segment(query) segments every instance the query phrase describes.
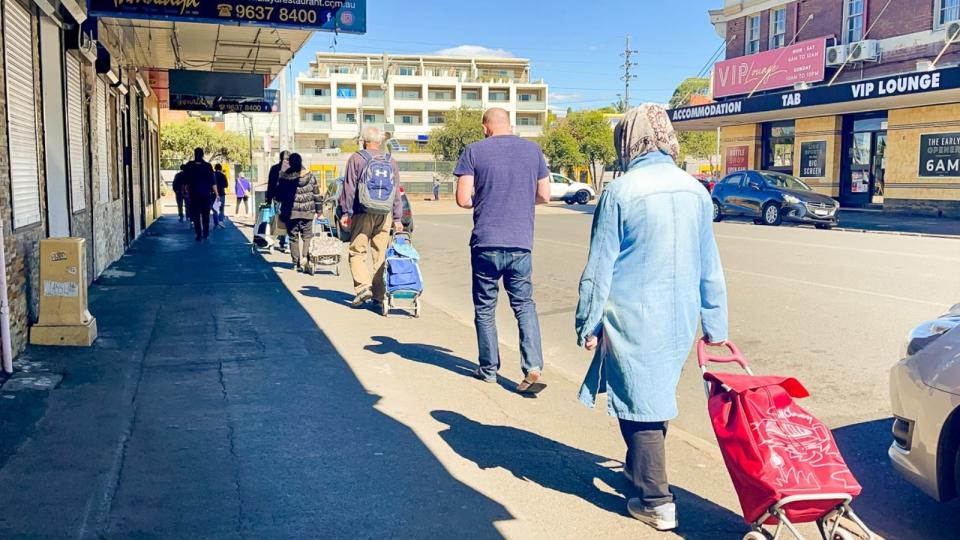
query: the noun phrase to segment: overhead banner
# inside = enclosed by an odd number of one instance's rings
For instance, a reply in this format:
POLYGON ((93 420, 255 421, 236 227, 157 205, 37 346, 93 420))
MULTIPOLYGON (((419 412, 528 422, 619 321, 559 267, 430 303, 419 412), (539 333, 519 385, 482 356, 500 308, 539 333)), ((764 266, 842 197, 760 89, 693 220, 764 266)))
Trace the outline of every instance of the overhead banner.
POLYGON ((205 96, 170 94, 170 110, 177 110, 221 112, 225 113, 254 112, 272 112, 273 104, 264 99, 246 99, 242 100, 205 96))
POLYGON ((168 75, 170 93, 183 95, 218 96, 227 96, 235 98, 263 98, 265 81, 262 74, 218 72, 185 70, 169 70, 168 75))
POLYGON ((142 0, 87 0, 88 15, 92 17, 109 17, 125 19, 137 19, 196 22, 232 25, 252 25, 272 27, 286 27, 317 31, 327 31, 363 35, 366 31, 366 0, 142 0))
POLYGON ((793 86, 800 83, 811 83, 823 81, 825 74, 825 61, 826 37, 822 37, 759 53, 718 62, 714 65, 713 94, 715 98, 793 86))
POLYGON ((920 134, 920 154, 919 177, 960 177, 960 133, 920 134))

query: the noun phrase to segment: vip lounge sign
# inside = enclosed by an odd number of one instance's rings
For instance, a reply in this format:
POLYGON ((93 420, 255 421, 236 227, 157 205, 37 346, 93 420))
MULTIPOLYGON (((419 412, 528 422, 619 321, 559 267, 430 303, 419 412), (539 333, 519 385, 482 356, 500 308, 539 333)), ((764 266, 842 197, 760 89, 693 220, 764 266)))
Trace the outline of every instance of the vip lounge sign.
POLYGON ((366 32, 366 0, 87 0, 88 14, 93 17, 109 17, 125 19, 141 19, 196 22, 218 24, 237 24, 333 31, 344 33, 362 34, 366 32))
POLYGON ((826 38, 822 37, 801 42, 785 47, 716 63, 714 67, 713 88, 713 97, 723 97, 792 86, 801 83, 812 83, 822 81, 825 76, 825 60, 826 38))
POLYGON ((734 146, 726 148, 725 159, 725 174, 729 174, 733 172, 745 170, 749 167, 749 146, 734 146))
POLYGON ((799 177, 825 177, 826 148, 826 141, 810 141, 808 142, 802 142, 800 148, 801 160, 799 177))
POLYGON ((942 133, 938 134, 922 134, 920 138, 920 150, 919 177, 960 177, 960 133, 942 133))

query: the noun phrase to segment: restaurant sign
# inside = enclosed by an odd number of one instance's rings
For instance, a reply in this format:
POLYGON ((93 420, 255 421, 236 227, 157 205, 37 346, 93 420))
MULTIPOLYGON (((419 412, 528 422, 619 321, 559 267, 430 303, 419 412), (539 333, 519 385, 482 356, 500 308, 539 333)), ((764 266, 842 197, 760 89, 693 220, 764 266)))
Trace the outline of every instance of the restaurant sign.
POLYGON ((784 47, 715 63, 713 75, 713 94, 715 98, 793 86, 800 83, 813 83, 822 81, 825 76, 825 60, 826 36, 797 43, 784 47))
POLYGON ((170 110, 202 111, 232 113, 272 112, 273 104, 265 99, 231 99, 218 97, 177 94, 170 94, 170 110))
POLYGON ((215 24, 250 25, 273 27, 289 27, 309 30, 359 34, 366 33, 366 0, 137 0, 87 0, 88 15, 92 17, 111 17, 116 18, 198 22, 215 24))
POLYGON ((920 134, 920 150, 919 177, 960 177, 960 133, 940 133, 936 134, 920 134))

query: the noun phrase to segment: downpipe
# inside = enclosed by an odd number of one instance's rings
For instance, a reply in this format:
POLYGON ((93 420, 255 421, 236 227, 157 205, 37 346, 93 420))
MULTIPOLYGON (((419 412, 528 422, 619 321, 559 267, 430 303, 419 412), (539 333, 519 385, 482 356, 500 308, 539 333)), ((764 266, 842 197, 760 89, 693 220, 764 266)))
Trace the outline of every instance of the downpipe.
POLYGON ((0 353, 2 360, 2 368, 5 373, 9 374, 13 374, 13 358, 10 331, 10 315, 5 250, 5 240, 3 223, 0 220, 0 343, 2 343, 2 349, 0 353))

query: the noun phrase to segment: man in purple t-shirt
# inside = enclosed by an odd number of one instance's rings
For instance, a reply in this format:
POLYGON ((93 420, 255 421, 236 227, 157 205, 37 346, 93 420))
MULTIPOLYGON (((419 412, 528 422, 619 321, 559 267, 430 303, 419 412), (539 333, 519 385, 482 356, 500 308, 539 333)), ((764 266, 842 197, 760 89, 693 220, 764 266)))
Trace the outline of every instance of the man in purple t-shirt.
POLYGON ((541 336, 532 285, 532 256, 535 205, 549 203, 549 172, 542 152, 537 144, 513 135, 508 112, 499 108, 491 108, 483 115, 483 125, 486 139, 466 146, 454 172, 458 179, 456 198, 459 206, 473 209, 474 227, 470 242, 473 279, 472 289, 479 354, 479 368, 472 376, 486 382, 496 382, 500 361, 495 315, 500 279, 504 282, 520 331, 521 363, 525 379, 517 387, 517 392, 526 393, 540 391, 544 386, 538 383, 543 367, 541 336))

